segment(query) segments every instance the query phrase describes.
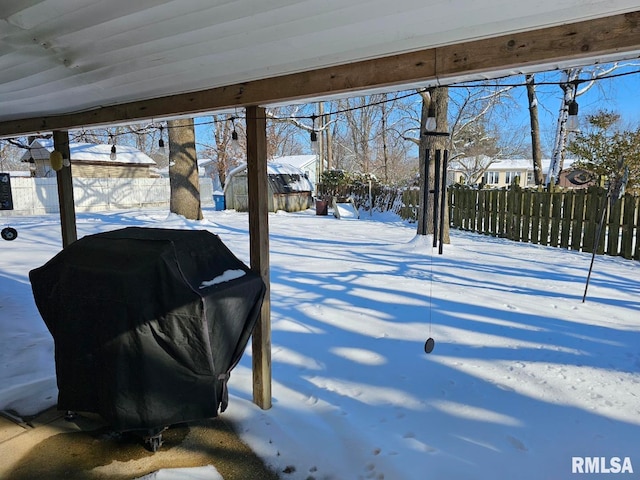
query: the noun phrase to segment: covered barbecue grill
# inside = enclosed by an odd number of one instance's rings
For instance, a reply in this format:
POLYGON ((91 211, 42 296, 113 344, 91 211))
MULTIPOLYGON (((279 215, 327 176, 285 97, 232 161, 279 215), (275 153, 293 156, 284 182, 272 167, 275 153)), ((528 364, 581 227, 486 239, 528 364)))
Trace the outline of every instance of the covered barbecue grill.
POLYGON ((59 392, 58 409, 100 414, 116 431, 143 431, 153 438, 167 426, 182 422, 214 417, 228 405, 226 384, 230 372, 240 359, 256 322, 265 292, 264 282, 231 252, 216 235, 204 230, 177 230, 131 227, 110 232, 87 236, 73 243, 44 265, 31 271, 30 278, 37 307, 54 340, 57 380, 59 392))

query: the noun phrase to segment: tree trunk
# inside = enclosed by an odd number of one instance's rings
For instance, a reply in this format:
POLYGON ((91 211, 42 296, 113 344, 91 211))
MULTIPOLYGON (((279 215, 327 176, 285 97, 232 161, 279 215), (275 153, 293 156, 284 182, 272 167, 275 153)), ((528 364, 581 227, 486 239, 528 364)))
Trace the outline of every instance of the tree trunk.
POLYGON ((203 220, 200 197, 198 171, 195 144, 195 133, 193 119, 168 120, 169 156, 170 198, 170 211, 192 220, 203 220))
MULTIPOLYGON (((542 168, 542 156, 540 140, 540 134, 537 97, 535 86, 535 75, 525 75, 527 92, 531 132, 531 143, 533 164, 534 180, 536 185, 542 185, 544 182, 544 174, 542 168)), ((521 180, 520 185, 525 187, 526 183, 526 178, 521 180)))
MULTIPOLYGON (((419 162, 420 170, 420 205, 425 205, 424 198, 425 193, 424 188, 425 178, 426 150, 430 151, 431 160, 428 177, 429 181, 428 190, 435 190, 435 151, 439 149, 444 157, 444 150, 449 148, 449 137, 424 135, 429 107, 432 102, 436 110, 436 132, 448 132, 448 102, 449 98, 448 87, 437 87, 429 90, 430 95, 423 96, 420 126, 419 162)), ((440 191, 434 193, 427 196, 426 211, 420 212, 417 229, 418 233, 434 234, 433 223, 434 196, 438 196, 438 202, 441 203, 442 188, 446 188, 446 173, 444 173, 445 182, 440 182, 440 191)), ((439 207, 444 208, 443 243, 450 243, 448 204, 447 198, 445 194, 445 204, 439 207)))

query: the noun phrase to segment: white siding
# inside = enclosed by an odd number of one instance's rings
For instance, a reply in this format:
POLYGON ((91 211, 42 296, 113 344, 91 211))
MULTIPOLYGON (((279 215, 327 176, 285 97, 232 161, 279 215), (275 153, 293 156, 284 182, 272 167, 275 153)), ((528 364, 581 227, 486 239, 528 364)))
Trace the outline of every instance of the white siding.
MULTIPOLYGON (((155 207, 169 207, 170 191, 169 178, 77 178, 73 180, 75 208, 77 212, 102 211, 117 209, 155 207)), ((57 213, 59 209, 56 178, 31 178, 11 177, 11 186, 14 209, 0 211, 0 216, 23 215, 37 215, 47 213, 57 213)), ((205 178, 200 178, 200 191, 202 206, 213 206, 213 193, 211 181, 205 178)))

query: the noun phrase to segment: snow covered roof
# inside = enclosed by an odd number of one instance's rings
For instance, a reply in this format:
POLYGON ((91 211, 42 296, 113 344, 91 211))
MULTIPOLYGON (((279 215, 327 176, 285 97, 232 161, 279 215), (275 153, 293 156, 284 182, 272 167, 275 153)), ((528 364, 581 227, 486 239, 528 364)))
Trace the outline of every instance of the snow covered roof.
POLYGON ((198 166, 199 168, 203 168, 210 165, 211 164, 215 163, 216 162, 212 159, 208 158, 198 158, 197 160, 198 166))
POLYGON ((280 164, 286 164, 294 166, 302 170, 314 164, 317 160, 317 155, 291 155, 289 156, 285 156, 274 158, 273 162, 280 164))
POLYGON ((9 173, 11 177, 31 177, 32 175, 31 171, 27 170, 11 170, 6 173, 9 173))
POLYGON ((279 175, 283 174, 298 175, 305 175, 298 167, 285 163, 267 162, 267 173, 270 175, 279 175))
MULTIPOLYGON (((304 173, 297 167, 289 164, 272 162, 267 162, 267 174, 270 175, 286 174, 297 175, 304 175, 304 173)), ((246 163, 243 163, 232 169, 227 173, 227 177, 232 177, 240 172, 245 171, 247 167, 246 163)))
MULTIPOLYGON (((291 191, 300 192, 313 191, 313 186, 302 170, 292 165, 281 163, 267 162, 267 173, 275 190, 280 190, 283 185, 275 185, 275 183, 281 184, 286 183, 286 190, 291 191), (274 177, 279 177, 278 182, 274 182, 274 177)), ((225 191, 230 183, 230 179, 246 170, 246 163, 243 163, 228 172, 227 177, 228 180, 225 185, 225 191)))
MULTIPOLYGON (((71 161, 76 162, 98 162, 124 164, 156 165, 155 161, 137 148, 125 145, 116 145, 117 155, 115 160, 110 159, 111 149, 112 145, 104 144, 97 144, 77 142, 73 142, 69 144, 71 161)), ((31 143, 30 148, 22 156, 21 161, 25 162, 28 161, 30 156, 37 160, 48 160, 50 154, 54 149, 52 139, 36 139, 31 143)))

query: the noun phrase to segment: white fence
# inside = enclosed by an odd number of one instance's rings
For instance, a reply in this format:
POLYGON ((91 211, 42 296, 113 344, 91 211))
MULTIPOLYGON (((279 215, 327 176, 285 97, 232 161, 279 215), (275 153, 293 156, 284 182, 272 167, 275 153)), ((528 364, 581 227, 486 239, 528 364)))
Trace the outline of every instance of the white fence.
MULTIPOLYGON (((164 207, 169 208, 170 192, 169 178, 73 178, 75 211, 78 212, 105 211, 119 209, 154 207, 164 207)), ((14 210, 0 210, 0 216, 25 215, 35 215, 59 212, 57 182, 55 178, 34 178, 10 177, 14 210)), ((200 177, 200 192, 202 207, 213 206, 213 190, 211 180, 207 177, 200 177)))

